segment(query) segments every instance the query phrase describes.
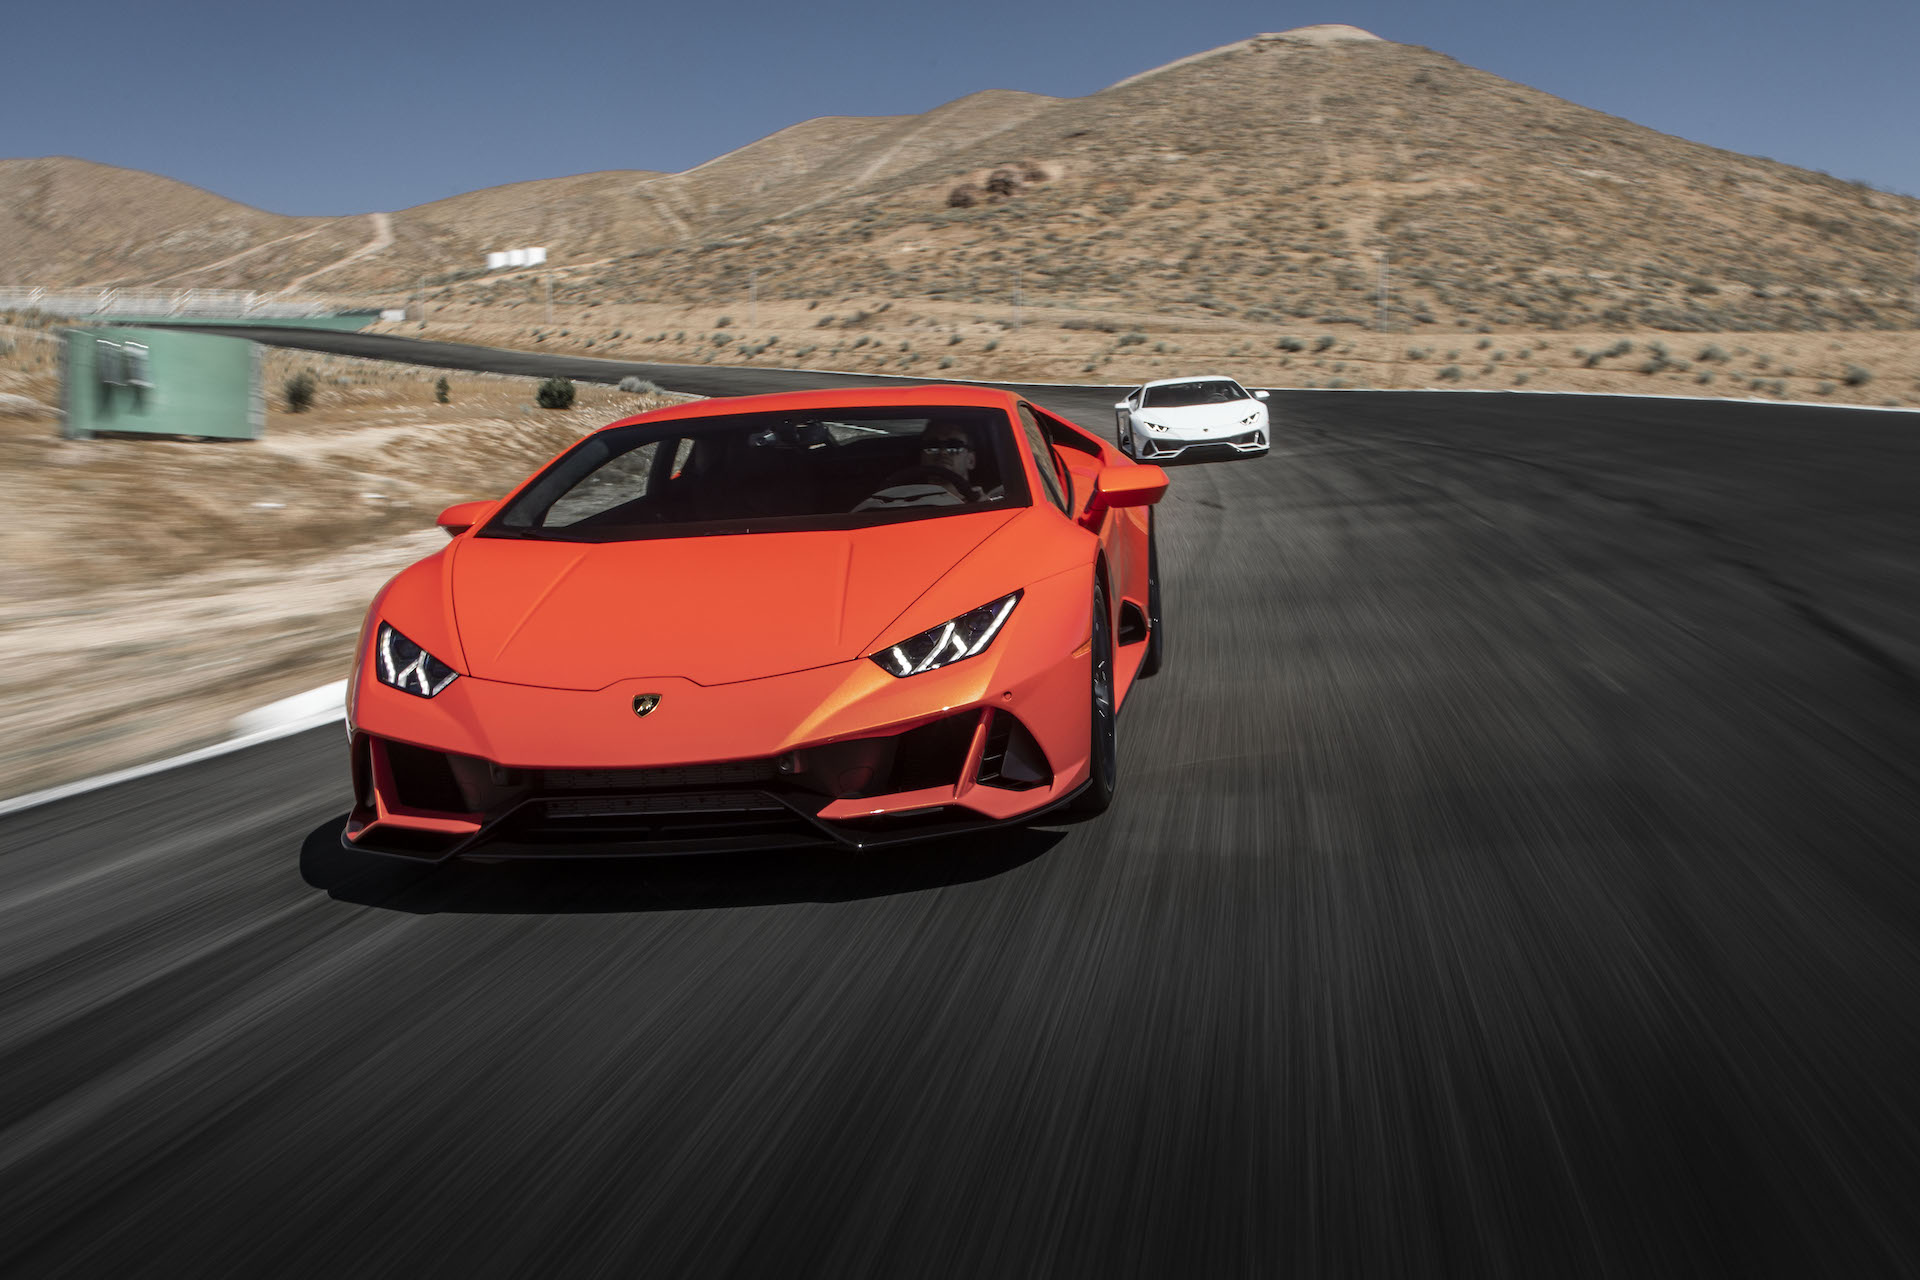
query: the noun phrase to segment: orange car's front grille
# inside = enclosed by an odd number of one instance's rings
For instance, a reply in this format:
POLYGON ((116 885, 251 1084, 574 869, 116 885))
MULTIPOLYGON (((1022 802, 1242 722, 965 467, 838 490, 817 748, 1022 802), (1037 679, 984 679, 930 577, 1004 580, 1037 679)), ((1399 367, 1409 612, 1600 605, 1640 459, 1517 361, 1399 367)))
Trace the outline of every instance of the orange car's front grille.
POLYGON ((698 788, 774 781, 777 776, 775 760, 763 759, 709 764, 633 769, 567 769, 542 771, 543 789, 552 791, 653 790, 672 788, 698 788))

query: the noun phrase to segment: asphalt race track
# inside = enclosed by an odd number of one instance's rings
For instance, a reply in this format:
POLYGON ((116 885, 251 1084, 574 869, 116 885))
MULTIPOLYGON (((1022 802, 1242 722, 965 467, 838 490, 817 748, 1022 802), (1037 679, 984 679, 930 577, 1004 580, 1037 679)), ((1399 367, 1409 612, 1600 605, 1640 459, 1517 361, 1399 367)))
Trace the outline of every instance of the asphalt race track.
MULTIPOLYGON (((348 788, 337 726, 0 819, 0 1274, 13 1275, 1631 1276, 1912 1275, 1920 1257, 1920 416, 1887 413, 1542 396, 1288 393, 1273 397, 1279 442, 1267 459, 1180 467, 1159 518, 1172 661, 1121 716, 1123 793, 1106 819, 851 860, 817 856, 414 871, 338 850, 348 788)), ((684 390, 763 389, 792 379, 766 371, 622 367, 684 390)), ((1040 401, 1110 432, 1110 391, 1035 391, 1040 401)))

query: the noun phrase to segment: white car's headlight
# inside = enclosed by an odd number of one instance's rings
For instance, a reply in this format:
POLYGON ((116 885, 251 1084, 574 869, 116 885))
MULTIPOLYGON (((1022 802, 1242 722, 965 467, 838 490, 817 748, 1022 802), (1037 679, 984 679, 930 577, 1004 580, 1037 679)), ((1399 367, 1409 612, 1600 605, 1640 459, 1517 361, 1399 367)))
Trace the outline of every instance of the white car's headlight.
POLYGON ((432 698, 458 678, 456 672, 384 621, 378 629, 374 657, 376 676, 381 683, 416 696, 432 698))
POLYGON ((1241 419, 1241 426, 1251 425, 1259 420, 1261 416, 1260 411, 1256 411, 1247 415, 1241 419))
POLYGON ((988 647, 1021 597, 1021 592, 1017 591, 869 656, 892 676, 902 678, 940 668, 977 655, 988 647))

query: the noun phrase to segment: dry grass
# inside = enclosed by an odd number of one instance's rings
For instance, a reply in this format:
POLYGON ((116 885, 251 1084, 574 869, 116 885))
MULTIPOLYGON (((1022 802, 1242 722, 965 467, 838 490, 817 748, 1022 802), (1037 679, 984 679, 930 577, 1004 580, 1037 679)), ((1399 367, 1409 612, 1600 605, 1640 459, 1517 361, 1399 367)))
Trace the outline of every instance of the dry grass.
MULTIPOLYGON (((452 405, 434 404, 435 372, 366 361, 275 353, 268 361, 271 390, 296 369, 311 366, 322 384, 314 411, 296 416, 274 408, 262 441, 206 443, 130 438, 63 442, 54 417, 0 419, 0 498, 18 515, 0 534, 0 634, 10 658, 0 693, 0 796, 123 765, 223 737, 233 716, 255 705, 341 677, 365 605, 388 576, 445 542, 431 520, 454 500, 495 495, 588 429, 665 400, 584 385, 571 412, 533 409, 534 379, 452 373, 452 405)), ((0 358, 0 389, 23 387, 51 401, 50 376, 34 363, 50 347, 2 325, 17 350, 0 358)))
POLYGON ((557 309, 554 320, 528 324, 528 308, 445 305, 431 310, 424 331, 416 322, 385 327, 398 333, 522 349, 652 362, 813 368, 945 379, 1123 384, 1199 371, 1222 372, 1266 388, 1320 388, 1552 390, 1920 406, 1920 333, 1876 331, 1675 333, 1657 330, 1577 331, 1420 329, 1382 334, 1349 326, 1249 323, 1243 317, 1161 317, 1137 308, 1073 309, 1023 305, 1017 326, 1010 298, 996 306, 844 296, 819 303, 761 302, 755 311, 736 305, 588 305, 557 309), (1282 349, 1291 338, 1302 350, 1282 349))

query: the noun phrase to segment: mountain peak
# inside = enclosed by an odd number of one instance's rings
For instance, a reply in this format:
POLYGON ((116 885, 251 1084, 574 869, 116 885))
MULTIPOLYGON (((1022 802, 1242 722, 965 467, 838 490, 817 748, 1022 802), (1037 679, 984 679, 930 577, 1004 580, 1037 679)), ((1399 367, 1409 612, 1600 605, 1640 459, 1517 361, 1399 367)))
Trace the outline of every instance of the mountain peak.
POLYGON ((1205 50, 1141 72, 1115 83, 1109 88, 1119 88, 1183 66, 1237 52, 1270 49, 1277 45, 1329 47, 1341 44, 1370 42, 1387 43, 1380 37, 1360 28, 1345 24, 1317 24, 1271 33, 1262 33, 1247 39, 1205 50))
POLYGON ((1383 39, 1361 28, 1345 24, 1319 24, 1300 27, 1277 33, 1265 33, 1254 38, 1258 42, 1271 41, 1324 45, 1352 42, 1375 42, 1383 39))

